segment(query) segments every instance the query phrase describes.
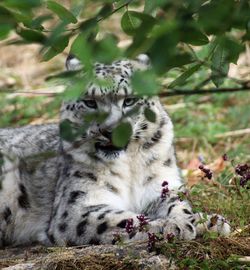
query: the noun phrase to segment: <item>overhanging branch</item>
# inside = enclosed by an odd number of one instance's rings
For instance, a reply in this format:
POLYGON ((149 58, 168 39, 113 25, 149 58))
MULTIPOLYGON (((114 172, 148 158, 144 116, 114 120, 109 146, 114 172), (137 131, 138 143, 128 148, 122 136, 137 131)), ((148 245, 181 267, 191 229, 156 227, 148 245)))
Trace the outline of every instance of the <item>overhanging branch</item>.
MULTIPOLYGON (((158 94, 159 97, 179 96, 181 95, 185 96, 194 95, 203 95, 207 94, 226 93, 245 92, 250 91, 250 87, 248 85, 247 87, 241 86, 243 87, 235 88, 219 88, 199 89, 172 89, 164 88, 166 91, 158 94)), ((0 89, 0 94, 13 94, 17 95, 34 96, 47 96, 52 97, 57 96, 62 94, 62 92, 56 92, 36 91, 20 91, 16 90, 0 89)))
POLYGON ((186 96, 191 95, 202 95, 206 94, 225 93, 233 93, 237 92, 250 91, 250 87, 242 87, 238 88, 219 88, 201 89, 194 89, 196 90, 189 89, 184 89, 186 90, 180 89, 167 89, 167 92, 162 92, 157 95, 160 97, 178 96, 182 95, 186 96))

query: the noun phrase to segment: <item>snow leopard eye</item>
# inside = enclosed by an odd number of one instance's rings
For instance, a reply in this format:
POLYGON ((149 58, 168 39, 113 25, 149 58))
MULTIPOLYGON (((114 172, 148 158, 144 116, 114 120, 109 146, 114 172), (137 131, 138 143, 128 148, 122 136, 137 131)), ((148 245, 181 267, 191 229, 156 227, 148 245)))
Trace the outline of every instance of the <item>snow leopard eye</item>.
POLYGON ((95 100, 93 99, 85 99, 81 101, 85 102, 84 103, 86 107, 87 106, 89 108, 93 109, 97 109, 97 104, 95 100))
POLYGON ((134 105, 138 100, 138 98, 128 97, 130 98, 125 98, 123 103, 123 107, 128 107, 134 105))

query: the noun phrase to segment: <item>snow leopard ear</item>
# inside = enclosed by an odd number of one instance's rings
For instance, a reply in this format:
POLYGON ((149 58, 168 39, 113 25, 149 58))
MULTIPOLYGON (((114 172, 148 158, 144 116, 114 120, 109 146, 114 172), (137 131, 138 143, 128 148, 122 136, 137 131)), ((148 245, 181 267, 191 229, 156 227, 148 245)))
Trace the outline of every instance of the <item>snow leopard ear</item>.
POLYGON ((145 70, 149 68, 150 66, 150 57, 149 59, 148 55, 144 54, 141 54, 137 56, 136 59, 131 61, 133 66, 133 69, 136 70, 145 70))
POLYGON ((82 69, 83 66, 82 65, 80 61, 80 60, 77 59, 73 54, 69 54, 66 60, 65 67, 66 65, 66 69, 71 71, 78 70, 82 69))

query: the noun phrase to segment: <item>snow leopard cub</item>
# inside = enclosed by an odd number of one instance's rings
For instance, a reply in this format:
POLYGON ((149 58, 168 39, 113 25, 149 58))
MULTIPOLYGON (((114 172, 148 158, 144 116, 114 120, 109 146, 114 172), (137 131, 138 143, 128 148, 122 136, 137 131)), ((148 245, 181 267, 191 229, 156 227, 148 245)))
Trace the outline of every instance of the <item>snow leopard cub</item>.
MULTIPOLYGON (((86 115, 90 113, 102 112, 107 113, 107 117, 100 125, 94 120, 84 132, 78 132, 78 136, 73 143, 59 138, 57 125, 29 127, 13 131, 0 131, 0 151, 7 156, 7 160, 4 164, 6 173, 3 182, 3 188, 0 192, 0 216, 0 244, 25 244, 35 241, 48 245, 71 245, 112 243, 114 239, 114 233, 119 233, 127 241, 133 241, 147 237, 146 233, 127 234, 124 229, 128 219, 133 219, 135 227, 139 225, 137 215, 142 214, 149 218, 149 231, 164 234, 172 233, 181 239, 193 239, 205 229, 198 222, 202 216, 193 213, 189 203, 179 199, 177 189, 183 185, 176 163, 173 142, 173 128, 172 123, 157 97, 138 99, 133 95, 130 82, 131 76, 135 70, 142 70, 148 67, 148 56, 141 55, 135 60, 122 60, 114 62, 110 65, 100 64, 95 65, 95 74, 97 78, 108 79, 113 82, 108 86, 99 86, 93 82, 89 84, 83 97, 76 101, 63 103, 61 110, 61 121, 69 120, 75 131, 79 131, 84 123, 86 115), (122 121, 130 122, 132 129, 132 135, 127 145, 122 148, 115 147, 112 143, 112 129, 122 121), (28 159, 27 155, 40 153, 41 147, 44 151, 49 150, 58 151, 58 157, 53 157, 49 159, 28 159), (156 122, 151 122, 146 119, 144 113, 145 108, 152 110, 156 116, 156 122), (163 180, 167 180, 170 191, 166 194, 165 199, 161 198, 163 180), (15 171, 10 172, 7 167, 15 162, 15 171), (23 139, 30 135, 31 139, 26 143, 23 139), (10 193, 14 194, 11 199, 7 200, 10 193), (137 111, 133 114, 129 114, 133 110, 137 111)), ((228 234, 230 230, 229 226, 220 215, 216 224, 212 223, 209 216, 206 224, 209 229, 217 231, 222 234, 228 234)), ((79 69, 79 61, 73 57, 69 57, 66 65, 69 70, 79 69)))

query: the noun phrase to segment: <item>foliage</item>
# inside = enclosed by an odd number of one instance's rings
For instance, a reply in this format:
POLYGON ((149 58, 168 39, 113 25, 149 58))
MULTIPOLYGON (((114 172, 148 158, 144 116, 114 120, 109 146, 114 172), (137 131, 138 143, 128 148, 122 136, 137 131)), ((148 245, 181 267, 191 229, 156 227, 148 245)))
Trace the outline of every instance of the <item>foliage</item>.
POLYGON ((179 86, 193 74, 200 66, 206 66, 212 73, 212 79, 217 86, 221 85, 227 73, 229 63, 237 61, 239 54, 244 49, 243 45, 249 38, 250 3, 246 0, 237 1, 233 0, 195 0, 173 1, 166 0, 156 1, 144 1, 144 12, 128 9, 142 3, 138 1, 100 1, 96 13, 85 19, 80 18, 85 9, 80 10, 76 13, 73 5, 71 10, 67 9, 57 1, 21 1, 7 0, 0 3, 1 26, 0 35, 3 40, 13 30, 19 35, 19 39, 14 43, 39 43, 43 46, 41 50, 44 60, 49 60, 64 50, 71 38, 75 39, 72 45, 71 49, 86 66, 86 62, 92 63, 100 60, 110 62, 123 54, 131 58, 141 53, 148 53, 152 60, 153 67, 158 74, 163 74, 174 68, 185 68, 184 72, 173 85, 179 86), (117 39, 114 34, 97 40, 96 37, 99 31, 100 22, 120 10, 124 11, 121 20, 121 26, 124 32, 132 37, 133 43, 122 53, 117 46, 117 39), (208 47, 207 54, 199 58, 196 52, 190 49, 190 45, 208 47), (59 18, 52 27, 46 27, 46 22, 59 18), (37 11, 42 9, 43 13, 37 11), (106 55, 104 60, 102 55, 106 55))
MULTIPOLYGON (((41 54, 44 61, 48 61, 65 50, 71 40, 73 40, 69 50, 80 59, 86 70, 91 70, 92 64, 97 61, 108 63, 120 57, 134 57, 140 53, 148 53, 152 62, 152 69, 144 72, 136 72, 132 79, 133 86, 137 95, 154 95, 159 93, 160 89, 159 84, 156 80, 156 75, 168 76, 173 71, 177 72, 177 77, 167 85, 171 88, 182 87, 202 68, 209 76, 202 84, 202 88, 212 82, 217 87, 221 86, 226 79, 230 63, 236 63, 240 53, 244 50, 244 43, 249 40, 250 4, 247 0, 236 1, 232 0, 195 0, 173 1, 165 0, 153 1, 149 0, 143 1, 124 0, 116 1, 109 0, 97 2, 96 11, 87 16, 85 10, 89 2, 84 5, 74 0, 70 10, 58 1, 37 1, 33 0, 23 1, 7 0, 0 3, 0 38, 5 40, 13 30, 18 36, 17 40, 9 41, 8 44, 24 44, 36 43, 41 44, 41 54), (118 46, 118 37, 113 33, 97 38, 100 23, 116 12, 122 12, 120 23, 124 32, 132 38, 132 44, 122 51, 118 46), (138 6, 143 6, 143 11, 132 10, 138 6)), ((74 98, 80 95, 86 84, 75 77, 76 73, 64 74, 60 76, 69 79, 72 75, 75 81, 73 85, 69 86, 65 92, 66 97, 74 98)), ((153 119, 152 113, 147 112, 146 116, 153 119)))

